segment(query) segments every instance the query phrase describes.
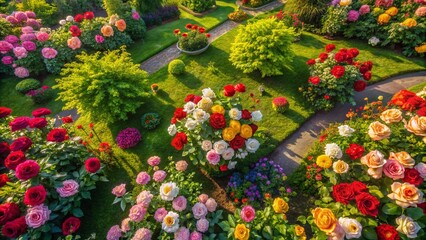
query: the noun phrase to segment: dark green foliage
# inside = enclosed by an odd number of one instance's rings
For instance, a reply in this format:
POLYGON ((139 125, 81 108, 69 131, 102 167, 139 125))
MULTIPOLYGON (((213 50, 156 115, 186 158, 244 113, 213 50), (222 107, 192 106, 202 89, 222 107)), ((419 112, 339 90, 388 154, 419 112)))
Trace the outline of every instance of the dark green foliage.
POLYGON ((57 16, 58 18, 57 12, 58 14, 57 9, 55 5, 47 3, 45 0, 22 0, 21 3, 17 4, 17 8, 20 10, 24 11, 29 10, 34 11, 34 12, 38 18, 42 19, 42 23, 46 25, 52 25, 57 23, 57 16))
POLYGON ((32 90, 26 95, 29 95, 31 98, 34 104, 45 104, 52 100, 54 98, 55 94, 55 92, 50 88, 46 86, 43 86, 43 87, 36 90, 32 90))
POLYGON ((14 1, 6 0, 0 0, 0 13, 8 14, 15 10, 15 5, 14 1))
POLYGON ((12 25, 7 21, 3 18, 0 18, 0 39, 2 39, 6 36, 12 34, 12 25))
POLYGON ((103 6, 109 16, 114 15, 112 14, 117 14, 120 16, 124 14, 129 11, 130 11, 130 7, 126 2, 126 4, 121 0, 103 0, 103 6))
POLYGON ((155 11, 160 8, 163 2, 163 0, 148 0, 150 1, 144 0, 132 0, 132 6, 136 8, 139 12, 144 13, 152 12, 155 11))
POLYGON ((285 11, 291 13, 295 13, 299 15, 300 20, 305 23, 314 25, 318 27, 320 26, 322 16, 326 13, 328 5, 327 4, 331 1, 327 0, 288 0, 285 5, 285 11))
POLYGON ((184 6, 192 10, 193 11, 198 13, 203 12, 209 9, 216 4, 215 0, 182 0, 180 3, 184 6))
POLYGON ((150 130, 155 129, 160 123, 161 119, 158 113, 147 113, 143 115, 141 119, 141 123, 144 128, 150 130))
POLYGON ((92 11, 99 7, 101 7, 103 1, 99 0, 53 0, 53 1, 57 7, 58 12, 61 16, 70 15, 74 15, 79 13, 83 13, 87 11, 92 11))
POLYGON ((126 28, 125 33, 126 33, 130 36, 133 41, 139 40, 143 38, 145 38, 144 37, 146 33, 146 26, 144 20, 141 18, 137 20, 136 20, 132 18, 132 14, 133 13, 129 12, 122 16, 126 23, 126 28))
POLYGON ((31 90, 34 90, 40 88, 41 84, 38 80, 32 78, 28 78, 21 81, 16 85, 15 89, 22 94, 26 94, 27 93, 31 90))
POLYGON ((168 71, 170 74, 177 75, 183 74, 185 71, 185 65, 183 61, 179 59, 174 59, 176 60, 171 61, 168 66, 168 71))

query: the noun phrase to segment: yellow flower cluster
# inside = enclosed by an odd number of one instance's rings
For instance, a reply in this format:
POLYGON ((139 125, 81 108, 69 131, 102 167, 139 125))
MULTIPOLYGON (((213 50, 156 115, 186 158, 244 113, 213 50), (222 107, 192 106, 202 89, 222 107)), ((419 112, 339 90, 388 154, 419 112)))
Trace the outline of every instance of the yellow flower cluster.
POLYGON ((235 120, 230 120, 229 127, 225 128, 222 132, 222 136, 225 141, 232 141, 238 133, 240 136, 246 139, 250 138, 253 134, 252 129, 249 125, 245 124, 241 125, 241 124, 239 121, 235 120))
POLYGON ((417 24, 416 20, 412 18, 408 18, 402 22, 401 25, 402 26, 404 26, 410 28, 415 27, 417 24))
POLYGON ((332 233, 335 229, 337 224, 337 220, 334 214, 330 209, 326 208, 322 208, 316 207, 312 212, 314 220, 314 222, 320 230, 328 234, 332 233))
POLYGON ((398 12, 398 9, 396 7, 393 7, 389 8, 389 9, 385 11, 385 13, 393 17, 394 16, 396 16, 398 12))
POLYGON ((380 14, 378 18, 378 23, 381 25, 386 24, 390 21, 391 17, 392 16, 386 13, 382 13, 384 14, 380 14))
POLYGON ((284 214, 289 210, 289 206, 287 202, 284 199, 280 198, 275 198, 272 206, 275 212, 279 214, 284 214))

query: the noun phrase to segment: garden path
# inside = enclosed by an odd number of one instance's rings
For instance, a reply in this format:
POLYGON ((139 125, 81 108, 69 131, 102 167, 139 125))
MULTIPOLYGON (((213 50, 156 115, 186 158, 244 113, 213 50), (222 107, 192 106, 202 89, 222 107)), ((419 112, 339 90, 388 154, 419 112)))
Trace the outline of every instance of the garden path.
MULTIPOLYGON (((328 112, 322 111, 318 112, 307 121, 291 135, 280 144, 269 157, 282 166, 287 175, 294 171, 299 165, 310 149, 318 138, 321 130, 327 128, 330 123, 341 122, 346 119, 345 115, 352 106, 349 104, 340 104, 328 112)), ((420 71, 422 72, 411 73, 397 76, 369 86, 362 92, 356 94, 355 99, 358 106, 365 103, 364 98, 368 98, 375 101, 379 95, 383 96, 383 101, 387 102, 394 94, 400 90, 409 88, 413 86, 426 81, 426 71, 420 71)))

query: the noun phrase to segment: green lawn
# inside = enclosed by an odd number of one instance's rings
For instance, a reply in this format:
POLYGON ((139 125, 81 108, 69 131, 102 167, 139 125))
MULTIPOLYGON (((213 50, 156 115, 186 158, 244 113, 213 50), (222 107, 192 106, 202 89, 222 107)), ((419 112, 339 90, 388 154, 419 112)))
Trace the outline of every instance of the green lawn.
POLYGON ((421 83, 410 88, 409 90, 415 92, 419 92, 423 90, 425 87, 426 89, 426 82, 422 82, 424 83, 421 83))
POLYGON ((227 15, 236 9, 235 0, 222 0, 220 1, 216 1, 217 9, 211 13, 203 17, 196 17, 186 12, 181 10, 181 14, 180 19, 154 28, 147 32, 145 39, 135 42, 127 49, 130 52, 135 63, 140 63, 166 48, 177 42, 177 38, 173 34, 173 30, 178 28, 183 29, 187 23, 195 24, 203 26, 208 30, 212 29, 223 22, 227 20, 227 15))

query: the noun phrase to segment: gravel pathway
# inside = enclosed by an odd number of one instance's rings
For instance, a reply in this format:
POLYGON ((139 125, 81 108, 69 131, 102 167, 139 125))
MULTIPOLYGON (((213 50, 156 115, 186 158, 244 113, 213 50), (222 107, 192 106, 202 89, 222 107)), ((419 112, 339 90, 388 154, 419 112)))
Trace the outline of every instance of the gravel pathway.
MULTIPOLYGON (((270 156, 271 159, 278 163, 283 167, 286 174, 289 174, 295 170, 318 138, 321 130, 329 126, 330 123, 341 122, 346 119, 345 115, 352 106, 349 104, 341 104, 332 109, 331 111, 327 112, 322 111, 317 113, 307 121, 291 135, 282 142, 270 156)), ((386 80, 367 87, 365 91, 356 94, 355 99, 358 105, 365 104, 364 98, 367 97, 375 101, 380 94, 384 97, 383 101, 387 102, 394 94, 400 90, 405 89, 426 81, 426 71, 416 73, 406 74, 390 78, 386 80)))

